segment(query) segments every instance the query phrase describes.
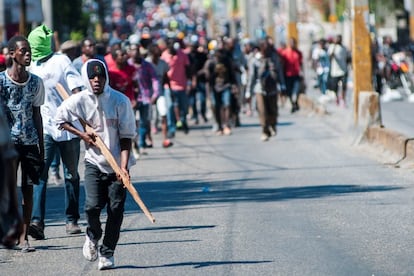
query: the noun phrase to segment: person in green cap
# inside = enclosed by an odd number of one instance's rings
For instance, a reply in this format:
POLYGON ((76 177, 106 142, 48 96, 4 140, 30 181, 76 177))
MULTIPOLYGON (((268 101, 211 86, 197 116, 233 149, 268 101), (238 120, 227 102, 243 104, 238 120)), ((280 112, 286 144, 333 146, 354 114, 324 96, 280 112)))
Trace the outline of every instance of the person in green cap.
MULTIPOLYGON (((41 113, 43 120, 44 143, 45 153, 45 165, 40 177, 39 185, 34 186, 33 199, 33 208, 29 230, 29 234, 35 239, 44 239, 46 195, 49 169, 57 150, 59 150, 64 168, 65 205, 66 225, 66 234, 77 234, 82 232, 78 224, 79 216, 79 191, 80 181, 78 171, 78 166, 80 151, 80 139, 76 136, 67 131, 59 129, 55 121, 55 117, 57 109, 63 101, 56 88, 56 84, 60 83, 66 90, 70 94, 80 91, 83 86, 83 82, 81 76, 73 66, 70 59, 66 55, 59 53, 53 51, 52 43, 53 33, 46 25, 40 25, 31 31, 28 36, 28 40, 31 46, 32 52, 32 63, 28 70, 43 79, 45 90, 45 102, 41 109, 41 113)), ((78 120, 72 124, 78 127, 82 127, 78 120)))

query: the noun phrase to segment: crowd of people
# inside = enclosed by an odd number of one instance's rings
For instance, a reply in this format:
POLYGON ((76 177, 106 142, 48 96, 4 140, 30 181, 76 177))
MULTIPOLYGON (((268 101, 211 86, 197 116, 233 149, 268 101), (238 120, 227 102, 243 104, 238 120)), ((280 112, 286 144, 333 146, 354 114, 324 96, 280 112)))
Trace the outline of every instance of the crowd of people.
POLYGON ((298 99, 303 73, 302 54, 293 38, 284 47, 276 48, 271 37, 255 41, 224 37, 212 39, 197 35, 186 36, 181 31, 165 37, 152 37, 149 33, 131 34, 125 39, 115 35, 106 45, 92 37, 87 37, 78 43, 71 41, 59 43, 54 32, 45 25, 40 25, 32 30, 27 37, 20 35, 12 37, 3 51, 5 65, 0 74, 0 150, 2 197, 7 197, 0 207, 0 242, 8 247, 20 248, 23 253, 37 250, 30 245, 29 236, 37 240, 45 240, 47 185, 59 178, 64 184, 66 233, 70 235, 83 233, 78 223, 80 216, 79 209, 80 178, 78 170, 82 139, 85 145, 85 212, 87 224, 83 255, 89 261, 99 260, 99 270, 114 267, 114 252, 119 236, 126 196, 120 176, 116 175, 96 146, 95 138, 98 134, 114 156, 122 170, 128 175, 130 167, 150 148, 158 146, 166 148, 173 146, 177 131, 189 136, 192 126, 211 122, 212 129, 217 136, 230 136, 241 123, 241 113, 251 116, 257 112, 260 124, 261 141, 267 141, 276 134, 279 100, 290 101, 292 114, 299 110, 298 99), (17 190, 17 174, 19 165, 21 169, 22 212, 18 211, 17 190), (105 231, 101 229, 100 215, 105 206, 108 214, 105 231), (160 132, 162 136, 162 145, 154 145, 153 135, 160 132), (85 125, 90 126, 94 132, 87 132, 85 125), (63 178, 59 174, 61 163, 63 167, 63 178), (63 86, 65 93, 61 91, 57 86, 63 86))

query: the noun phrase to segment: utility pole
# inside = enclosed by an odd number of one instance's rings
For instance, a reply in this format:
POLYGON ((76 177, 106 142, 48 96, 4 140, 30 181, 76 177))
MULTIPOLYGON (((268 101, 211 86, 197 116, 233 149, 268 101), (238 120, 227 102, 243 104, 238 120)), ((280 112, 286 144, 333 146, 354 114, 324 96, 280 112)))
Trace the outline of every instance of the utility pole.
POLYGON ((246 0, 244 1, 240 1, 240 16, 242 25, 242 29, 244 33, 245 37, 253 37, 251 29, 250 14, 251 13, 250 8, 251 2, 250 0, 246 0))
POLYGON ((293 38, 296 39, 297 43, 299 41, 298 39, 297 20, 297 5, 296 0, 287 0, 289 1, 288 12, 288 37, 287 41, 289 38, 293 38))
POLYGON ((27 21, 26 12, 26 0, 20 0, 20 8, 19 12, 20 16, 19 23, 19 31, 20 35, 26 36, 27 35, 26 32, 27 21))
POLYGON ((236 37, 237 33, 236 22, 238 20, 239 16, 239 5, 238 0, 233 0, 229 2, 228 11, 229 15, 228 17, 230 20, 230 37, 236 37))
POLYGON ((352 8, 354 16, 352 26, 352 64, 354 75, 354 115, 355 123, 358 124, 359 94, 361 91, 373 91, 372 82, 372 72, 371 49, 371 41, 369 31, 367 25, 369 23, 364 20, 368 20, 369 9, 368 4, 368 0, 352 0, 352 8))
POLYGON ((273 15, 274 17, 273 6, 273 1, 271 0, 267 0, 267 35, 271 37, 274 41, 274 22, 273 15))
POLYGON ((6 25, 5 18, 5 11, 4 0, 0 0, 0 42, 3 43, 6 41, 6 37, 5 26, 6 25))
POLYGON ((336 28, 336 24, 338 20, 336 13, 336 0, 329 0, 329 21, 333 26, 334 30, 336 28))
POLYGON ((412 41, 414 41, 414 0, 411 0, 410 3, 410 14, 409 23, 410 39, 412 41))

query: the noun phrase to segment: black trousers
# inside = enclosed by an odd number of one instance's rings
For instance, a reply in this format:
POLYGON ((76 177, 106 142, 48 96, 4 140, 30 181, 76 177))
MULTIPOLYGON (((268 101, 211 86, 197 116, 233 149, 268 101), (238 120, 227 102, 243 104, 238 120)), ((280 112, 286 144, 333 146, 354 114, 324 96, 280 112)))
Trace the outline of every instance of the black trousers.
POLYGON ((85 166, 85 209, 87 224, 87 234, 91 240, 99 241, 102 236, 102 231, 100 217, 101 211, 106 205, 107 213, 107 217, 105 229, 105 233, 100 251, 101 255, 107 257, 113 256, 118 240, 119 240, 120 230, 123 219, 124 208, 126 196, 126 190, 121 182, 118 181, 115 174, 106 174, 101 172, 98 167, 86 161, 85 166))

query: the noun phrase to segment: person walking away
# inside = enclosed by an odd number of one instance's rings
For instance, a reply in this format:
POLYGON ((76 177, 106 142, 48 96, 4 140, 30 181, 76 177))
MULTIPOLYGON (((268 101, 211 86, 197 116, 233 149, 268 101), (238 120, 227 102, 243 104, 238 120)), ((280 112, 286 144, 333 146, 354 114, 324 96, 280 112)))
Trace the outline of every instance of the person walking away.
POLYGON ((22 252, 31 252, 36 250, 30 246, 28 238, 28 233, 33 204, 33 185, 39 186, 39 177, 43 167, 44 153, 43 135, 42 118, 40 109, 45 100, 45 90, 42 80, 37 76, 28 72, 25 68, 30 65, 32 55, 31 48, 27 39, 22 36, 13 36, 8 43, 9 52, 13 64, 7 69, 0 73, 0 102, 6 113, 10 130, 11 139, 18 154, 17 164, 13 165, 14 171, 12 172, 17 178, 17 171, 19 163, 21 167, 21 179, 23 226, 23 231, 20 237, 19 242, 22 252))
POLYGON ((132 140, 136 134, 136 130, 134 113, 129 100, 124 94, 111 88, 108 83, 108 73, 103 62, 96 59, 90 59, 82 67, 82 76, 88 88, 70 97, 59 107, 56 117, 56 122, 63 128, 82 138, 86 143, 85 164, 85 209, 87 224, 85 242, 83 246, 83 255, 89 261, 94 261, 99 258, 98 266, 100 270, 113 268, 115 264, 114 259, 114 252, 120 236, 120 229, 123 219, 124 206, 126 197, 126 190, 121 183, 120 176, 117 176, 94 143, 94 135, 99 135, 110 151, 123 171, 129 176, 129 168, 135 164, 135 159, 130 155, 132 140), (73 123, 80 118, 93 128, 94 133, 87 133, 81 128, 74 128, 73 123), (101 227, 100 214, 106 205, 107 215, 104 233, 101 227), (98 245, 103 234, 102 245, 98 245), (101 116, 103 111, 105 118, 101 116))
POLYGON ((285 82, 283 76, 283 66, 277 54, 275 54, 274 47, 266 40, 259 41, 259 50, 250 61, 248 68, 249 75, 247 87, 251 94, 255 93, 256 100, 259 117, 262 130, 261 139, 263 141, 268 141, 270 137, 276 135, 277 129, 276 130, 278 113, 278 93, 277 86, 285 87, 285 82))
POLYGON ((165 61, 161 59, 161 50, 157 44, 152 44, 154 45, 149 46, 149 55, 146 60, 151 63, 154 67, 159 81, 159 91, 160 95, 157 99, 156 104, 158 114, 161 118, 161 129, 163 137, 163 141, 162 146, 165 148, 171 147, 173 144, 168 137, 168 132, 167 115, 168 109, 167 100, 165 94, 164 86, 170 87, 170 85, 167 73, 169 70, 169 65, 165 61))
POLYGON ((342 43, 342 35, 337 35, 334 42, 330 45, 328 49, 328 53, 330 60, 330 75, 331 89, 335 92, 337 99, 337 104, 343 107, 346 107, 347 78, 348 76, 348 66, 351 60, 350 53, 342 43), (338 94, 340 86, 341 83, 341 95, 338 94))
POLYGON ((170 68, 167 74, 170 82, 171 91, 165 91, 170 92, 173 103, 173 110, 169 110, 169 114, 167 115, 169 136, 171 138, 175 136, 176 129, 182 129, 186 135, 189 131, 186 117, 188 112, 188 93, 191 84, 187 82, 190 75, 189 69, 190 64, 188 55, 183 52, 177 39, 173 38, 170 38, 167 43, 168 47, 162 54, 161 59, 167 62, 170 68))
MULTIPOLYGON (((64 175, 66 230, 67 235, 76 234, 81 232, 78 222, 80 217, 79 212, 79 203, 80 181, 78 170, 78 166, 80 151, 80 139, 74 135, 66 131, 58 129, 56 125, 55 118, 57 107, 64 101, 55 88, 58 83, 62 84, 70 94, 78 92, 83 85, 80 75, 72 65, 71 60, 65 55, 52 51, 51 40, 53 33, 46 25, 40 25, 34 29, 29 33, 28 40, 32 48, 32 61, 28 71, 39 76, 43 81, 45 89, 45 102, 41 108, 41 112, 43 120, 43 125, 45 156, 45 165, 40 178, 39 185, 35 185, 33 196, 33 208, 31 222, 29 229, 29 234, 35 239, 41 240, 45 238, 44 230, 45 226, 46 200, 46 194, 48 179, 48 171, 58 148, 60 153, 63 166, 64 175)), ((79 122, 74 123, 80 126, 79 122)))
POLYGON ((283 57, 284 63, 284 72, 286 84, 286 88, 291 105, 291 112, 293 113, 299 110, 298 99, 301 84, 301 80, 303 56, 301 51, 297 47, 297 42, 295 38, 290 38, 287 47, 278 52, 283 57))

